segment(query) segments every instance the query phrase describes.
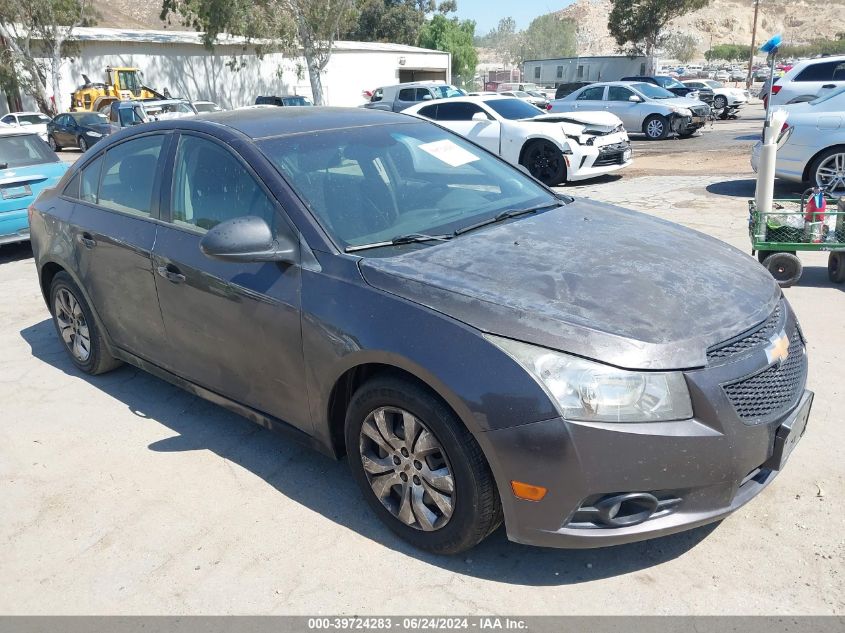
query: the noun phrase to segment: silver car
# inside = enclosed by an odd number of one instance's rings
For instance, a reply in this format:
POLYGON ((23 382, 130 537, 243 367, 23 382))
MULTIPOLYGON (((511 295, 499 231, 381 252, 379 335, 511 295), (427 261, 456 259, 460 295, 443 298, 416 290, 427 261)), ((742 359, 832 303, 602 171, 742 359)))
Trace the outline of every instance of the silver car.
POLYGON ((629 133, 643 132, 651 140, 660 140, 674 134, 683 137, 691 136, 704 125, 710 113, 710 107, 701 101, 677 96, 661 87, 643 82, 616 81, 591 84, 563 98, 551 102, 550 113, 578 111, 608 111, 618 116, 629 133))

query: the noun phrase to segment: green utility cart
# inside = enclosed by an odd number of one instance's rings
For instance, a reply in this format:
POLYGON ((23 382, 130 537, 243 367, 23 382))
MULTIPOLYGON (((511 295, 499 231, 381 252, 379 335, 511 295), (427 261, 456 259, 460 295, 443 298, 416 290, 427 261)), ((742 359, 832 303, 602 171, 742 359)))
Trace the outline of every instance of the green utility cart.
POLYGON ((796 251, 829 251, 828 272, 830 280, 835 283, 845 283, 845 209, 845 199, 838 204, 836 199, 827 197, 827 208, 822 222, 821 214, 805 217, 807 193, 799 199, 774 199, 772 212, 758 212, 754 199, 749 201, 749 231, 752 247, 752 255, 756 253, 759 261, 766 267, 781 287, 789 287, 800 279, 802 272, 802 263, 796 255, 796 251))

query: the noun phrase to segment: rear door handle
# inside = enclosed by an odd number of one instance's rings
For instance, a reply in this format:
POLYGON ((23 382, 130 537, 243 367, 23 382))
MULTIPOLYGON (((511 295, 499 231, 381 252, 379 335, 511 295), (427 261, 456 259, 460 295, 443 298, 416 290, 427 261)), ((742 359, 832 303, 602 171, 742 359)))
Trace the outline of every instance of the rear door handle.
POLYGON ((91 249, 95 247, 97 243, 89 233, 85 232, 84 233, 78 234, 76 238, 78 242, 88 249, 91 249))
POLYGON ((173 283, 183 283, 186 279, 185 275, 180 272, 179 269, 172 265, 168 265, 166 266, 161 266, 157 267, 157 273, 164 278, 173 283))
POLYGON ((832 89, 836 87, 836 85, 834 84, 826 84, 821 87, 824 89, 832 89))

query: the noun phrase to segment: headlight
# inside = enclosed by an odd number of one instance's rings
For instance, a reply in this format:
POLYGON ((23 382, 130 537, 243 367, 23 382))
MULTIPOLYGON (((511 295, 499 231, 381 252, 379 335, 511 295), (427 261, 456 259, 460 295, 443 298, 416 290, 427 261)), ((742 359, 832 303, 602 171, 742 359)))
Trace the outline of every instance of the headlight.
POLYGON ((671 106, 671 111, 681 115, 682 116, 692 116, 692 113, 690 109, 671 106))
POLYGON ((563 417, 572 420, 612 422, 647 422, 681 420, 692 418, 692 408, 688 389, 683 375, 678 372, 640 372, 623 370, 521 342, 487 335, 487 339, 514 359, 539 381, 554 399, 563 417))
POLYGON ((103 136, 101 133, 94 131, 90 131, 86 132, 86 135, 97 138, 99 138, 103 136))

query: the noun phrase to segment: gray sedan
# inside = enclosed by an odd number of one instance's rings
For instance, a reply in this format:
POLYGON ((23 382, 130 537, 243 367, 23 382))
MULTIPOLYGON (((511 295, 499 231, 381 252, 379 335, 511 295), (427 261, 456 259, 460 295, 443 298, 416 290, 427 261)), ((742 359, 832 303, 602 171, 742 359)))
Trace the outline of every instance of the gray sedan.
MULTIPOLYGON (((811 404, 804 339, 791 308, 766 269, 728 245, 656 218, 555 193, 483 148, 436 125, 407 115, 374 110, 317 107, 243 110, 155 122, 125 129, 98 142, 30 207, 32 248, 39 282, 61 345, 78 372, 100 375, 126 362, 348 463, 366 504, 390 529, 419 548, 453 554, 474 546, 504 522, 510 540, 560 547, 596 547, 660 536, 718 520, 754 498, 782 469, 806 426, 811 404)), ((796 508, 773 506, 768 513, 792 516, 796 508)))
POLYGON ((691 136, 705 124, 711 108, 703 102, 685 97, 679 97, 661 87, 643 82, 627 82, 620 81, 591 84, 563 98, 552 101, 550 112, 589 111, 607 110, 618 116, 629 133, 643 132, 649 139, 660 140, 674 134, 683 137, 691 136))

